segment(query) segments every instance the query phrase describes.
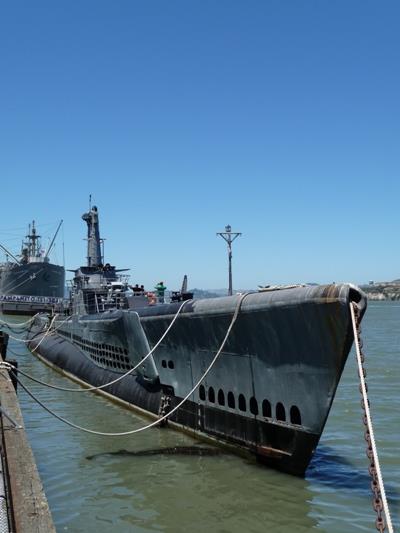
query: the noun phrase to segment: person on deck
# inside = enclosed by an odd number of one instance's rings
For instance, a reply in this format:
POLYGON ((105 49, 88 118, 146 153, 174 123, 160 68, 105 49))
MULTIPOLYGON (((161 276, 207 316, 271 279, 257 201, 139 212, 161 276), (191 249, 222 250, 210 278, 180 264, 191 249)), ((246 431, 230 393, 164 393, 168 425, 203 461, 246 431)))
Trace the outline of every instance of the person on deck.
POLYGON ((166 287, 163 282, 164 281, 160 281, 155 287, 156 292, 157 294, 158 300, 160 303, 164 303, 165 299, 164 298, 166 287))
POLYGON ((132 287, 132 291, 133 291, 135 296, 137 296, 141 291, 141 290, 138 284, 136 284, 136 285, 132 287))

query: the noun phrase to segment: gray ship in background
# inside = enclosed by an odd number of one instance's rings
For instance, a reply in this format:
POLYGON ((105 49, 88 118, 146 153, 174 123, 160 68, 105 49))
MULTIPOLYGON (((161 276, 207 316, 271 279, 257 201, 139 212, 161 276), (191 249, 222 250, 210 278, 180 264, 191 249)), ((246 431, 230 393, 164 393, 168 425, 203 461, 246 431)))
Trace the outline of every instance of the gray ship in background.
POLYGON ((225 297, 194 300, 189 293, 175 293, 169 302, 145 292, 130 293, 127 284, 120 280, 115 267, 104 262, 101 254, 98 210, 94 207, 82 217, 88 226, 87 264, 75 270, 74 283, 69 314, 37 317, 30 328, 30 349, 47 364, 80 382, 102 388, 105 394, 156 419, 155 423, 164 422, 206 440, 222 443, 233 450, 249 453, 268 465, 295 475, 303 475, 318 443, 329 413, 353 339, 350 305, 356 308, 360 321, 366 309, 365 294, 352 284, 278 287, 225 297))
POLYGON ((4 313, 31 314, 42 310, 46 310, 51 306, 60 303, 64 297, 65 285, 65 267, 50 262, 49 256, 62 223, 61 221, 46 251, 42 249, 41 238, 37 233, 34 220, 22 244, 20 253, 17 257, 0 242, 0 248, 6 253, 6 261, 0 264, 0 308, 4 313))

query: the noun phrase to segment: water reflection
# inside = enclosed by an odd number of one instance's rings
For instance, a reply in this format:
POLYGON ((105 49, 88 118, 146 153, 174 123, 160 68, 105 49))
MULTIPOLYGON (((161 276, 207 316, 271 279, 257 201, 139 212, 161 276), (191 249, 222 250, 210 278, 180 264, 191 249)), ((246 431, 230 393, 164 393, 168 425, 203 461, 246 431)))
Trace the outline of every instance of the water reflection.
MULTIPOLYGON (((137 461, 128 456, 114 456, 107 458, 103 457, 94 472, 97 482, 90 487, 91 498, 104 502, 105 508, 97 511, 97 518, 112 519, 114 527, 128 531, 199 531, 238 532, 249 531, 260 532, 270 528, 280 531, 309 531, 318 523, 310 514, 310 502, 313 496, 306 481, 277 473, 249 464, 234 456, 204 457, 189 457, 161 456, 157 458, 146 456, 137 461), (282 484, 283 479, 292 489, 289 494, 282 484), (105 499, 104 486, 111 499, 105 499)), ((82 506, 81 513, 85 513, 86 503, 82 506)), ((91 521, 90 517, 86 515, 84 520, 91 521)))
MULTIPOLYGON (((221 532, 250 532, 259 533, 270 530, 284 533, 317 531, 334 532, 372 531, 375 518, 371 505, 370 481, 360 414, 357 377, 354 361, 349 358, 323 437, 304 479, 300 479, 264 468, 229 454, 212 456, 141 454, 147 450, 181 447, 198 447, 199 443, 187 436, 168 429, 155 428, 132 437, 116 438, 102 438, 72 430, 49 416, 20 390, 19 394, 28 433, 58 531, 108 533, 112 528, 119 532, 221 532)), ((364 329, 370 392, 385 484, 395 528, 398 524, 400 499, 398 437, 399 404, 396 400, 400 376, 398 350, 400 345, 398 327, 400 321, 399 310, 386 303, 367 311, 364 329)), ((90 394, 67 394, 28 383, 35 393, 61 415, 90 428, 108 431, 120 431, 142 426, 144 420, 100 397, 90 394)), ((45 366, 26 351, 21 344, 11 343, 22 368, 45 381, 70 386, 70 382, 45 366)))
POLYGON ((109 452, 106 451, 98 454, 92 455, 87 457, 88 460, 92 460, 104 456, 117 455, 127 457, 137 457, 161 455, 180 455, 203 456, 211 456, 222 455, 222 449, 196 446, 176 446, 172 447, 148 449, 134 451, 125 449, 109 452))

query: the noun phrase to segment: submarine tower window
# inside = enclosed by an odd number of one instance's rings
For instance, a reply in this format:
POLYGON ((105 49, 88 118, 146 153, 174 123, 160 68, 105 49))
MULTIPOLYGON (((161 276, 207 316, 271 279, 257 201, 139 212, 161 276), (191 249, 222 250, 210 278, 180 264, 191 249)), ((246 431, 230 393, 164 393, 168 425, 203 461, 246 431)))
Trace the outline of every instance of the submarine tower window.
POLYGON ((205 394, 205 389, 204 385, 200 385, 199 390, 199 395, 200 399, 204 401, 206 397, 205 394))
POLYGON ((218 404, 222 406, 226 405, 225 404, 225 398, 224 393, 221 388, 220 390, 219 388, 218 395, 218 404))
POLYGON ((162 364, 161 362, 163 368, 166 368, 167 367, 167 363, 166 360, 162 360, 162 364))
POLYGON ((239 395, 238 404, 239 410, 244 411, 246 411, 246 402, 245 398, 243 394, 241 394, 239 395))
POLYGON ((170 369, 174 369, 174 362, 170 360, 169 362, 168 360, 168 366, 170 369))
POLYGON ((259 410, 258 409, 258 405, 257 401, 255 397, 251 397, 250 400, 250 412, 254 415, 258 415, 259 410))
POLYGON ((215 393, 213 387, 210 387, 208 393, 208 398, 209 402, 214 403, 215 403, 215 393))
POLYGON ((230 391, 228 394, 228 407, 235 409, 235 398, 232 392, 230 391))
POLYGON ((301 425, 301 415, 298 407, 294 405, 294 406, 291 407, 290 412, 290 419, 292 424, 301 425))
POLYGON ((286 420, 286 416, 285 409, 282 403, 280 402, 278 402, 276 406, 276 419, 280 421, 284 421, 286 420))
POLYGON ((263 416, 269 418, 271 418, 271 414, 272 414, 271 410, 271 406, 270 402, 266 399, 264 399, 262 404, 262 408, 263 416))

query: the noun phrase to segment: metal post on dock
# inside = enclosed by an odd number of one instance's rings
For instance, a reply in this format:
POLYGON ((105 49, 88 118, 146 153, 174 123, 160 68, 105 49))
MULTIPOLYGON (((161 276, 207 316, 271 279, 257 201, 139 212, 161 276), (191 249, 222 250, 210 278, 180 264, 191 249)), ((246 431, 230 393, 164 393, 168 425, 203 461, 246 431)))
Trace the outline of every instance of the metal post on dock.
POLYGON ((0 355, 4 361, 6 359, 7 349, 8 345, 9 335, 5 332, 2 330, 0 330, 0 355))

